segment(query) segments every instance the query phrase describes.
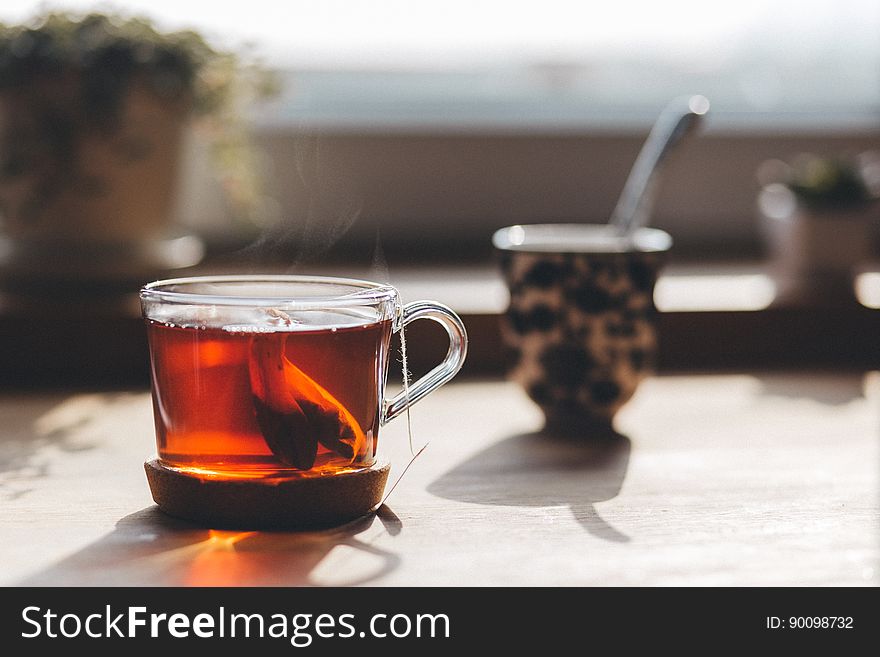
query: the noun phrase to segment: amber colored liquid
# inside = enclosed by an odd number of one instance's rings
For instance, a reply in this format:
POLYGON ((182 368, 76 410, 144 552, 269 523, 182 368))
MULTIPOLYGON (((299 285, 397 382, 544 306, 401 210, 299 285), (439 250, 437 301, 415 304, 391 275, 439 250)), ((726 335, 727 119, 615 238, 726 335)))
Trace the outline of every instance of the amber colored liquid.
POLYGON ((159 457, 166 464, 199 474, 248 477, 284 475, 305 476, 331 474, 369 466, 374 462, 379 424, 380 401, 385 382, 391 325, 390 320, 364 325, 330 328, 300 328, 267 333, 239 332, 215 328, 189 328, 148 321, 148 334, 151 353, 154 413, 159 457))

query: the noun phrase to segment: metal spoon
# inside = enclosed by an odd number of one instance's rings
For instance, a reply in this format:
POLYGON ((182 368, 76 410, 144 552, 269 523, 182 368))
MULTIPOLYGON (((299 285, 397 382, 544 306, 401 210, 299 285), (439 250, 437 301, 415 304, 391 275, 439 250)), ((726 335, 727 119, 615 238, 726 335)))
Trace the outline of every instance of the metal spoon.
POLYGON ((710 106, 708 99, 700 94, 688 97, 680 97, 673 100, 659 115, 630 172, 609 222, 619 236, 629 236, 638 229, 646 225, 652 208, 654 192, 662 164, 672 150, 701 123, 710 106))

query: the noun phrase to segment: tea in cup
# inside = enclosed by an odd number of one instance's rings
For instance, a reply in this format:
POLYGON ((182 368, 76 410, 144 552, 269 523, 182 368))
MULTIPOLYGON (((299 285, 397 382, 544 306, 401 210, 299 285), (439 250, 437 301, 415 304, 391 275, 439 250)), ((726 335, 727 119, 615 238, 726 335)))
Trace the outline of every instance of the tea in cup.
MULTIPOLYGON (((176 498, 187 497, 189 506, 208 505, 200 482, 272 481, 260 494, 278 497, 280 481, 324 480, 337 475, 362 473, 375 468, 380 427, 453 377, 464 363, 467 341, 465 327, 453 311, 439 303, 423 301, 402 305, 397 290, 390 285, 347 279, 298 276, 216 276, 157 281, 142 288, 140 295, 150 348, 152 391, 158 460, 148 471, 155 498, 162 508, 165 482, 174 488, 176 499, 163 505, 179 509, 176 498), (384 399, 392 334, 420 317, 436 321, 446 329, 451 344, 443 362, 392 399, 384 399)), ((226 487, 223 499, 241 499, 241 488, 232 495, 226 487)))

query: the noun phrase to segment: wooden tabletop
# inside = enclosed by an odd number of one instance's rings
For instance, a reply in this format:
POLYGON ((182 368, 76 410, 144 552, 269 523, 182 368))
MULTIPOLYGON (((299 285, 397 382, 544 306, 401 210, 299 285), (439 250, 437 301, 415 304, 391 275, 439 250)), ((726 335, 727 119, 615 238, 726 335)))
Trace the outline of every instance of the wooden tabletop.
MULTIPOLYGON (((148 393, 4 394, 0 399, 0 584, 49 585, 684 585, 877 585, 880 581, 879 449, 880 374, 667 376, 648 380, 617 418, 618 439, 603 446, 563 443, 538 434, 540 414, 515 385, 496 381, 450 383, 415 407, 412 417, 416 446, 429 443, 376 515, 335 530, 304 532, 236 532, 209 530, 166 517, 152 504, 141 464, 153 448, 151 408, 148 393)), ((380 443, 393 465, 391 480, 397 480, 410 455, 403 417, 383 429, 380 443)))

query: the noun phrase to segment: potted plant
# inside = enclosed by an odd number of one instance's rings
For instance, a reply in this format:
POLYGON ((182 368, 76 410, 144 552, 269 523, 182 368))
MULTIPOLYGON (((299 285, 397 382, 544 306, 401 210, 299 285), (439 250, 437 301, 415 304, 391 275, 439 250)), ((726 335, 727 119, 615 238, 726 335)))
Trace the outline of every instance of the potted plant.
MULTIPOLYGON (((193 119, 212 122, 220 138, 214 141, 221 158, 236 177, 247 176, 240 104, 270 89, 271 80, 254 65, 241 62, 235 54, 214 49, 195 31, 161 32, 147 19, 120 15, 49 13, 26 25, 0 25, 0 231, 0 270, 7 286, 13 282, 54 286, 64 281, 127 285, 166 268, 194 263, 199 257, 201 243, 175 238, 172 217, 182 144, 193 119)), ((238 180, 230 189, 232 202, 247 203, 253 180, 238 180)))
POLYGON ((880 155, 869 152, 856 155, 845 154, 830 156, 802 154, 788 162, 774 160, 763 163, 757 175, 763 184, 758 197, 760 228, 769 251, 778 288, 777 300, 783 303, 848 304, 854 299, 853 268, 871 257, 871 224, 880 212, 880 155))

